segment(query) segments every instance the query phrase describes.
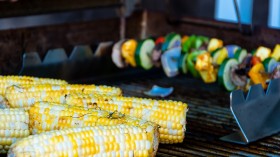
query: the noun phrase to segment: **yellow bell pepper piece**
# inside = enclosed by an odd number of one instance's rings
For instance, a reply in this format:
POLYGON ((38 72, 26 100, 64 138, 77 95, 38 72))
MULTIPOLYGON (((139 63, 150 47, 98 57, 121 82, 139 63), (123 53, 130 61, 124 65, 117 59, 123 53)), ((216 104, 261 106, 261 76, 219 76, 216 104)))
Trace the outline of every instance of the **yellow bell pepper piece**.
POLYGON ((228 57, 228 53, 226 48, 225 47, 220 50, 221 51, 217 59, 217 64, 220 65, 222 64, 224 60, 228 57))
POLYGON ((275 47, 273 52, 271 56, 272 57, 277 61, 280 61, 280 44, 277 44, 275 47))
POLYGON ((131 66, 136 67, 135 54, 136 49, 137 45, 137 41, 132 39, 129 40, 125 41, 127 42, 124 42, 121 48, 122 56, 125 60, 125 61, 131 65, 131 66))
POLYGON ((258 83, 262 84, 262 86, 265 90, 266 86, 267 88, 266 81, 268 78, 268 76, 264 73, 265 71, 265 69, 262 63, 258 63, 254 65, 251 69, 248 74, 250 76, 251 80, 254 84, 260 84, 258 83))
POLYGON ((205 70, 209 69, 212 65, 211 62, 212 64, 212 59, 210 53, 208 52, 204 52, 206 53, 203 53, 197 56, 196 66, 195 67, 198 71, 205 70))
POLYGON ((260 46, 257 50, 255 54, 255 55, 261 59, 261 61, 263 61, 271 55, 271 49, 270 49, 266 47, 260 46))
POLYGON ((213 38, 209 41, 208 47, 208 51, 211 52, 217 49, 218 48, 222 47, 223 45, 223 41, 219 39, 213 38))
POLYGON ((199 72, 201 76, 201 77, 205 83, 211 83, 216 82, 217 77, 217 73, 216 68, 215 70, 213 66, 211 66, 208 70, 200 71, 199 72))
POLYGON ((217 72, 212 64, 212 60, 211 56, 209 52, 205 52, 197 56, 197 59, 195 67, 198 71, 200 74, 202 78, 205 83, 211 83, 216 81, 217 76, 217 72))

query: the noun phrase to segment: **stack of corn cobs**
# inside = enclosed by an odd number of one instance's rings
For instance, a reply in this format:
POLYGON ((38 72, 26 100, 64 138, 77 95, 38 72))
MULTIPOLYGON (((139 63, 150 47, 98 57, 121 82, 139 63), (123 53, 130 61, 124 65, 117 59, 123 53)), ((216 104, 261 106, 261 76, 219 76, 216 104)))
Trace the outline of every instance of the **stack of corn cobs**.
POLYGON ((267 88, 267 82, 271 79, 280 78, 280 45, 276 45, 273 51, 269 48, 261 46, 249 53, 244 49, 237 45, 229 45, 223 46, 223 41, 219 39, 213 38, 210 39, 204 36, 181 36, 175 33, 170 33, 164 37, 152 38, 142 40, 138 42, 134 39, 126 40, 121 40, 114 45, 112 55, 112 59, 116 66, 120 68, 124 68, 128 66, 137 67, 141 67, 147 70, 152 68, 161 66, 168 77, 173 77, 181 72, 185 74, 189 72, 193 77, 202 79, 206 83, 212 83, 217 81, 221 85, 227 90, 230 91, 237 89, 248 90, 248 87, 254 84, 262 84, 263 88, 267 88))
POLYGON ((161 100, 146 99, 131 97, 123 97, 120 88, 105 86, 67 84, 67 82, 60 80, 22 76, 0 76, 0 92, 1 96, 0 115, 0 153, 7 153, 10 157, 19 156, 80 156, 137 156, 141 157, 148 156, 155 156, 158 148, 159 143, 179 143, 183 141, 186 128, 186 114, 188 110, 187 104, 181 102, 161 100))

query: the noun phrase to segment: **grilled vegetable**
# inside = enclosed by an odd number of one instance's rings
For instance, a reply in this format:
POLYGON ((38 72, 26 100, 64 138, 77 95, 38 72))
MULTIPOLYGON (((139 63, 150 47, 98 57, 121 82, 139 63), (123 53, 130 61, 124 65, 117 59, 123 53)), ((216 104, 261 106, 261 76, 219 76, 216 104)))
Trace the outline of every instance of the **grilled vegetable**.
POLYGON ((262 62, 260 58, 256 56, 252 56, 251 61, 251 65, 255 65, 259 63, 263 63, 262 62))
POLYGON ((169 49, 177 47, 180 47, 181 45, 181 36, 179 34, 173 33, 168 34, 165 38, 165 41, 163 45, 162 46, 162 51, 164 52, 169 49))
POLYGON ((226 58, 228 58, 228 53, 226 48, 224 46, 220 51, 219 55, 218 53, 218 59, 217 57, 216 63, 219 65, 221 65, 226 58))
POLYGON ((137 66, 139 66, 147 70, 151 68, 152 68, 153 64, 152 59, 152 52, 155 46, 155 44, 153 40, 151 39, 145 39, 147 40, 143 40, 138 43, 135 54, 135 58, 137 66))
POLYGON ((235 59, 226 59, 221 65, 219 70, 218 73, 218 83, 223 86, 226 90, 231 91, 235 89, 236 88, 235 83, 234 85, 231 79, 232 78, 231 75, 234 66, 235 68, 238 64, 238 61, 235 59))
POLYGON ((251 69, 248 74, 250 76, 251 80, 254 84, 260 84, 258 83, 262 84, 263 88, 266 88, 267 84, 266 86, 266 81, 268 78, 268 77, 265 73, 265 69, 262 63, 257 63, 259 64, 255 64, 251 69))
POLYGON ((229 45, 225 46, 226 50, 227 48, 228 58, 234 58, 234 56, 237 50, 241 48, 240 47, 236 45, 229 45))
POLYGON ((122 56, 128 64, 129 64, 133 67, 136 67, 135 55, 135 51, 137 46, 137 41, 133 39, 131 39, 126 41, 122 44, 121 49, 121 54, 122 56))
POLYGON ((181 73, 186 74, 188 70, 187 67, 187 61, 188 53, 184 53, 186 54, 181 54, 179 64, 179 69, 183 72, 181 73))
POLYGON ((54 79, 44 78, 33 77, 25 76, 0 76, 0 94, 3 95, 5 94, 5 91, 8 86, 15 85, 20 85, 24 84, 26 85, 45 84, 55 84, 60 85, 67 84, 67 82, 63 80, 54 79))
POLYGON ((78 106, 83 106, 86 108, 99 108, 113 112, 114 111, 118 111, 126 115, 128 115, 143 119, 149 121, 154 122, 160 126, 159 132, 160 134, 160 143, 178 143, 183 141, 184 137, 184 133, 186 129, 185 127, 186 121, 186 113, 188 109, 187 104, 180 102, 155 100, 138 98, 130 97, 106 97, 94 95, 78 94, 67 95, 65 103, 78 106))
POLYGON ((218 65, 217 60, 221 52, 221 50, 224 48, 219 48, 211 52, 212 62, 217 65, 218 65))
POLYGON ((264 67, 266 72, 268 73, 272 73, 274 69, 277 65, 278 64, 276 60, 274 58, 270 57, 268 58, 266 58, 263 62, 264 67))
POLYGON ((11 148, 8 154, 8 157, 21 156, 41 156, 39 157, 46 156, 125 156, 144 157, 155 156, 157 149, 158 144, 156 138, 156 136, 152 133, 155 132, 150 126, 146 127, 141 127, 126 125, 118 125, 114 126, 100 126, 80 128, 74 128, 62 130, 43 133, 39 135, 33 135, 29 137, 23 139, 14 144, 11 148))
POLYGON ((239 48, 241 49, 236 50, 235 55, 234 53, 234 58, 240 63, 242 63, 245 58, 247 55, 247 50, 243 49, 239 48))
POLYGON ((195 68, 196 59, 198 55, 206 51, 202 51, 196 50, 198 51, 195 51, 189 54, 187 58, 187 67, 190 72, 191 73, 193 77, 197 78, 201 77, 200 76, 198 72, 195 68))
POLYGON ((197 56, 197 59, 195 67, 198 72, 199 72, 201 77, 205 83, 212 83, 216 81, 216 72, 213 65, 212 64, 212 59, 209 52, 205 52, 197 56))
POLYGON ((84 93, 91 94, 89 93, 96 94, 118 96, 122 95, 121 94, 121 90, 118 88, 106 86, 84 85, 53 85, 45 84, 47 85, 25 86, 12 86, 8 87, 5 96, 9 102, 10 107, 13 108, 28 108, 32 106, 35 102, 40 101, 46 101, 61 102, 61 100, 63 100, 64 95, 72 93, 84 93), (59 95, 59 97, 56 96, 59 95))
POLYGON ((277 44, 275 47, 271 56, 272 57, 277 61, 280 61, 280 44, 277 44))
POLYGON ((205 50, 208 48, 203 46, 206 46, 208 44, 209 40, 209 38, 204 36, 197 36, 193 46, 194 46, 195 49, 200 49, 205 50))
POLYGON ((194 43, 196 39, 196 37, 197 36, 193 35, 191 36, 186 40, 183 42, 182 40, 182 50, 183 54, 188 53, 191 49, 192 48, 193 48, 194 43))
POLYGON ((24 137, 27 137, 29 134, 29 127, 28 129, 29 118, 28 113, 22 109, 0 109, 0 122, 1 120, 0 127, 0 154, 3 153, 7 153, 11 144, 24 137))
POLYGON ((161 57, 162 66, 165 73, 168 77, 173 77, 179 74, 179 61, 181 53, 181 47, 174 47, 176 48, 172 48, 165 52, 161 57))
POLYGON ((222 47, 223 45, 223 41, 219 39, 213 38, 211 38, 208 45, 208 52, 211 52, 217 49, 218 48, 222 47))
MULTIPOLYGON (((181 45, 183 48, 183 44, 189 39, 189 36, 185 35, 181 38, 181 45)), ((182 49, 182 51, 183 51, 183 50, 182 49)))
POLYGON ((121 50, 122 44, 123 44, 125 40, 122 40, 118 41, 118 42, 114 44, 111 57, 114 64, 119 68, 123 68, 127 66, 127 63, 125 63, 124 58, 122 56, 121 50))
POLYGON ((256 51, 254 54, 256 56, 260 58, 261 60, 262 61, 263 61, 271 55, 271 49, 270 49, 266 47, 260 46, 256 51))
POLYGON ((151 58, 152 58, 153 65, 156 67, 160 67, 161 63, 160 61, 161 57, 162 51, 161 49, 165 39, 163 38, 165 37, 159 37, 155 42, 155 46, 152 52, 151 58))

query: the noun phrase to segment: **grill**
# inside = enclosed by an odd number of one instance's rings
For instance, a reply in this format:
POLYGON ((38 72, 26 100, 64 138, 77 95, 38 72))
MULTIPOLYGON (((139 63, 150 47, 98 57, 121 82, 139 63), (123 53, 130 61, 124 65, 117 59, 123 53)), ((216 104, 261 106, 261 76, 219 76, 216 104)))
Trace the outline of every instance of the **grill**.
POLYGON ((146 72, 140 70, 137 72, 133 71, 119 76, 118 78, 110 81, 110 77, 104 80, 97 79, 91 80, 91 79, 75 81, 73 83, 79 82, 82 83, 91 83, 115 85, 121 88, 126 96, 148 97, 142 91, 147 91, 155 84, 165 87, 174 86, 174 92, 165 99, 169 99, 181 101, 188 103, 189 107, 189 111, 187 115, 187 130, 185 139, 183 143, 170 145, 160 144, 157 156, 167 157, 168 156, 250 156, 280 156, 280 135, 276 135, 271 137, 266 138, 257 142, 252 143, 247 146, 224 142, 219 140, 219 138, 238 130, 238 127, 229 109, 229 93, 226 92, 216 84, 205 84, 200 80, 191 78, 191 76, 187 76, 181 75, 174 78, 168 78, 162 73, 160 69, 157 69, 152 71, 146 72))
MULTIPOLYGON (((174 78, 168 78, 163 74, 162 69, 154 69, 147 71, 139 69, 129 69, 121 70, 116 68, 113 64, 107 52, 105 55, 93 58, 90 63, 79 62, 71 65, 71 72, 64 63, 38 69, 34 68, 28 69, 20 74, 44 77, 53 77, 65 79, 71 83, 102 84, 112 85, 120 87, 123 91, 125 96, 148 97, 142 93, 149 90, 153 85, 157 85, 165 87, 174 87, 174 92, 165 99, 169 99, 181 101, 188 103, 189 107, 189 111, 187 115, 187 130, 184 142, 180 144, 168 145, 160 144, 157 156, 167 157, 168 156, 280 156, 280 135, 275 135, 250 144, 246 146, 224 142, 218 139, 239 129, 229 109, 229 94, 217 84, 205 84, 200 79, 195 79, 188 75, 180 75, 174 78), (102 69, 97 67, 104 65, 102 69), (47 69, 52 66, 52 70, 47 69), (63 75, 64 71, 68 75, 63 75)), ((55 21, 50 21, 51 25, 38 26, 37 24, 23 25, 18 28, 14 25, 14 30, 6 30, 5 26, 0 27, 0 48, 1 52, 0 57, 1 61, 0 65, 0 69, 3 74, 18 74, 22 64, 22 52, 31 52, 36 51, 42 59, 46 54, 47 50, 54 48, 64 48, 67 53, 72 50, 73 46, 81 44, 85 44, 95 47, 98 42, 105 41, 111 41, 115 42, 119 40, 119 36, 123 36, 125 31, 125 37, 138 39, 153 36, 163 35, 173 31, 182 34, 196 34, 223 39, 225 44, 236 44, 248 49, 250 51, 260 45, 264 45, 272 48, 276 43, 280 43, 280 32, 276 30, 259 27, 249 28, 243 27, 243 32, 239 32, 238 26, 234 24, 225 23, 209 20, 179 16, 174 16, 168 13, 156 12, 149 11, 149 5, 147 10, 141 8, 129 16, 123 24, 125 14, 119 18, 113 13, 107 17, 95 18, 88 17, 83 21, 72 19, 71 23, 62 23, 55 21)), ((80 2, 74 2, 62 1, 59 7, 52 8, 54 1, 50 0, 46 9, 39 3, 45 3, 47 2, 34 3, 39 10, 34 10, 28 5, 16 5, 18 11, 9 12, 12 4, 5 4, 0 10, 6 12, 0 17, 40 14, 56 11, 70 11, 80 2)), ((107 12, 113 8, 122 6, 121 2, 117 0, 105 0, 104 4, 95 2, 87 2, 83 0, 74 11, 67 14, 60 14, 61 18, 77 14, 90 13, 105 13, 99 10, 88 10, 90 6, 96 8, 100 7, 107 12), (109 5, 109 9, 105 7, 109 5), (86 9, 84 13, 82 9, 86 9)), ((45 18, 41 14, 38 18, 45 18)))

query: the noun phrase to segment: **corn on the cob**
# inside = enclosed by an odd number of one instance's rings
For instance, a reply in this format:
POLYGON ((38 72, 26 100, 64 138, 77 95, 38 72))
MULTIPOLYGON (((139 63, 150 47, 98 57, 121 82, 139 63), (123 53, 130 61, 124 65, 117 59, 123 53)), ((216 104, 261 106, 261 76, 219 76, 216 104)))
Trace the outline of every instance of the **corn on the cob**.
POLYGON ((6 89, 6 93, 5 96, 7 99, 11 108, 28 108, 38 101, 47 101, 52 102, 63 103, 64 97, 66 95, 72 93, 85 93, 87 94, 92 93, 104 95, 118 96, 121 95, 121 91, 119 88, 106 86, 86 85, 58 85, 45 84, 41 85, 37 85, 31 86, 27 85, 19 86, 11 86, 6 89))
POLYGON ((37 84, 58 84, 62 85, 63 84, 67 84, 67 82, 63 80, 54 79, 46 78, 42 78, 26 76, 0 76, 0 94, 4 95, 5 93, 5 89, 8 87, 12 85, 17 85, 28 84, 32 85, 37 84))
POLYGON ((108 156, 112 156, 142 157, 155 156, 157 149, 158 143, 149 137, 148 133, 145 129, 134 126, 126 125, 118 125, 114 126, 99 126, 79 128, 73 128, 69 129, 52 131, 43 133, 38 135, 33 135, 23 139, 19 141, 12 145, 10 151, 9 149, 8 157, 23 157, 27 156, 30 157, 41 156, 39 157, 48 156, 94 156, 99 157, 108 156))
POLYGON ((130 97, 107 97, 95 95, 81 94, 74 94, 65 96, 65 103, 78 106, 82 106, 86 108, 99 108, 110 111, 116 111, 132 116, 156 123, 160 126, 159 132, 160 134, 160 143, 179 143, 183 141, 186 128, 186 113, 188 110, 187 104, 181 102, 146 99, 130 97))
POLYGON ((22 109, 0 109, 0 153, 6 153, 8 150, 11 144, 15 142, 15 141, 24 137, 27 137, 29 134, 29 129, 28 125, 29 119, 28 113, 22 109))
POLYGON ((0 109, 10 108, 9 105, 8 100, 2 95, 0 95, 0 109))

